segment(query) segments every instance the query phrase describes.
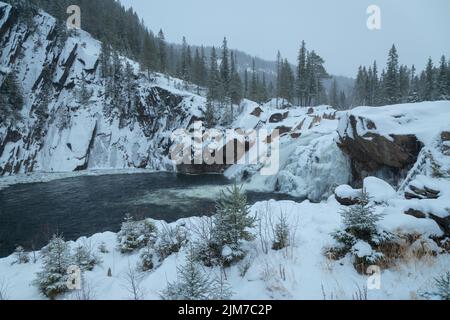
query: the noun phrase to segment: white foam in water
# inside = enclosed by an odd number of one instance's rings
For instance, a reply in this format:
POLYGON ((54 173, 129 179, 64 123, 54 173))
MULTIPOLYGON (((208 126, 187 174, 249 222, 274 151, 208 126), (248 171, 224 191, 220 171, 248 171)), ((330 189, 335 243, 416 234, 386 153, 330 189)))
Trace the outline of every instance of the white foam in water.
POLYGON ((200 200, 211 200, 213 201, 217 199, 222 191, 226 190, 227 185, 201 185, 203 186, 184 188, 185 189, 177 188, 171 188, 159 190, 149 191, 139 198, 131 200, 130 202, 135 205, 142 205, 149 204, 174 207, 178 207, 184 203, 188 204, 197 199, 200 200))

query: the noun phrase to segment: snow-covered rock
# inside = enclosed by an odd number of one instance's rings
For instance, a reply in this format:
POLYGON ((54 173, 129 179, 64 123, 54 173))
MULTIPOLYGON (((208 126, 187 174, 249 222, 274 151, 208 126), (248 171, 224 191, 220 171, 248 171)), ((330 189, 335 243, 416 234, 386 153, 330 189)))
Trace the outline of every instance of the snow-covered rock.
POLYGON ((359 107, 346 112, 341 116, 338 128, 339 138, 339 145, 343 151, 352 158, 353 171, 357 174, 353 177, 355 183, 361 183, 364 178, 371 175, 388 179, 397 184, 415 163, 422 148, 431 144, 435 136, 446 130, 450 127, 450 101, 440 101, 438 102, 427 102, 386 106, 382 107, 359 107))
POLYGON ((362 190, 360 189, 355 189, 350 186, 346 184, 337 187, 334 192, 335 195, 335 199, 342 205, 350 206, 355 204, 358 203, 362 190))
MULTIPOLYGON (((32 28, 18 18, 17 10, 6 4, 0 2, 0 70, 13 70, 19 79, 25 102, 22 112, 23 120, 14 127, 0 126, 0 175, 36 172, 67 172, 80 170, 142 168, 160 170, 173 169, 168 157, 171 131, 180 128, 187 128, 194 120, 201 117, 205 98, 175 89, 174 84, 178 80, 156 74, 151 77, 139 72, 138 64, 123 57, 119 57, 124 69, 127 62, 131 64, 134 80, 133 97, 125 98, 124 105, 135 104, 136 111, 119 115, 112 106, 113 100, 106 96, 106 84, 100 73, 99 62, 101 43, 82 30, 70 32, 67 39, 62 36, 55 19, 42 11, 35 13, 32 28), (35 111, 45 95, 49 95, 45 111, 49 116, 38 121, 35 111), (91 94, 85 102, 80 97, 80 90, 84 85, 91 94)), ((0 82, 5 78, 0 73, 0 82)))
POLYGON ((363 184, 364 188, 369 195, 372 201, 379 203, 387 202, 389 200, 396 197, 396 192, 393 187, 386 182, 378 178, 374 177, 368 177, 364 179, 363 184))

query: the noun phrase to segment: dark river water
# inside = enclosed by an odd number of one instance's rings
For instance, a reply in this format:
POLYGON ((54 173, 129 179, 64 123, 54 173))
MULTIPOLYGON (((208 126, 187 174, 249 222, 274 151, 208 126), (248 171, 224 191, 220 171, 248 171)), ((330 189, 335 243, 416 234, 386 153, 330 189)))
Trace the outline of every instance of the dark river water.
MULTIPOLYGON (((110 231, 117 232, 125 214, 129 213, 139 220, 146 217, 172 222, 185 217, 207 215, 213 212, 216 199, 220 193, 231 182, 222 176, 216 175, 189 176, 170 173, 142 173, 140 174, 125 174, 94 176, 81 176, 43 183, 19 184, 0 190, 0 258, 11 254, 17 245, 21 245, 28 249, 39 249, 46 244, 49 238, 56 233, 62 234, 66 240, 75 240, 82 236, 89 236, 99 232, 110 231)), ((263 193, 247 192, 249 203, 252 204, 258 201, 273 199, 280 200, 299 200, 286 195, 271 193, 263 193)))

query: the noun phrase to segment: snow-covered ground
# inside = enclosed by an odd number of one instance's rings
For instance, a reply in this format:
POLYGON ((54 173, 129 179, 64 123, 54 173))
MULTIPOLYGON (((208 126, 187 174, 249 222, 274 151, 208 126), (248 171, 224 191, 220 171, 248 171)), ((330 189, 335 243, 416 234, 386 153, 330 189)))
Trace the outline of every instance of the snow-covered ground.
MULTIPOLYGON (((247 259, 235 266, 226 269, 227 279, 234 293, 232 299, 352 299, 359 290, 364 290, 368 282, 368 276, 357 273, 348 257, 338 261, 333 261, 324 256, 324 249, 334 243, 330 233, 341 227, 340 210, 344 209, 331 197, 327 201, 317 204, 307 201, 300 203, 288 201, 272 201, 256 203, 251 209, 251 213, 260 217, 263 227, 269 218, 274 222, 282 214, 287 218, 293 237, 292 245, 286 249, 264 253, 261 244, 263 238, 255 227, 254 233, 258 236, 255 240, 246 244, 249 254, 247 259), (241 276, 244 265, 247 269, 245 275, 241 276)), ((428 254, 419 259, 412 252, 408 259, 399 261, 396 266, 381 272, 381 289, 367 290, 368 299, 419 299, 421 293, 433 290, 434 278, 449 270, 450 254, 440 254, 436 257, 428 254)), ((131 299, 126 275, 130 268, 136 268, 139 258, 139 252, 124 256, 116 249, 117 243, 116 234, 109 232, 97 234, 88 239, 84 238, 77 240, 78 245, 89 243, 95 250, 101 243, 105 243, 109 253, 98 253, 102 261, 94 270, 85 273, 85 284, 89 284, 95 299, 131 299), (112 277, 107 277, 108 269, 111 269, 112 277)), ((10 299, 45 299, 32 283, 41 267, 40 258, 36 263, 20 264, 13 264, 15 257, 11 256, 0 260, 0 279, 6 287, 10 299)), ((143 273, 143 277, 140 286, 146 299, 158 299, 168 283, 177 279, 177 266, 183 266, 188 246, 166 258, 156 270, 143 273)), ((413 232, 409 229, 414 225, 414 232, 425 235, 442 233, 431 220, 419 220, 399 213, 399 199, 390 199, 392 206, 386 204, 377 206, 377 210, 386 214, 382 228, 396 229, 397 234, 413 232)), ((190 218, 173 223, 191 230, 204 218, 190 218)), ((424 238, 415 245, 426 248, 431 243, 424 238)), ((212 268, 205 268, 204 273, 217 274, 220 270, 212 268)), ((73 298, 73 292, 59 297, 64 300, 73 298)), ((163 229, 164 222, 156 222, 159 229, 163 229)), ((190 236, 195 238, 195 234, 191 231, 190 236)), ((71 248, 76 245, 72 241, 71 248)))

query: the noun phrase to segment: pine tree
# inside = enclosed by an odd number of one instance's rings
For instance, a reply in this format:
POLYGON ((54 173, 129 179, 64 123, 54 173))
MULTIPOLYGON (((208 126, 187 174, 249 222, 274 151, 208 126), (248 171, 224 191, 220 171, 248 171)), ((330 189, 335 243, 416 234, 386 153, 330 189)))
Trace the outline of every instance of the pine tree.
POLYGON ((369 242, 373 241, 373 237, 377 232, 377 224, 379 220, 384 216, 375 212, 375 208, 370 202, 370 197, 364 188, 361 194, 360 198, 357 204, 347 209, 342 211, 341 214, 346 232, 347 232, 356 238, 364 241, 369 242))
POLYGON ((215 48, 213 47, 211 52, 210 63, 210 69, 208 73, 208 96, 209 96, 211 100, 217 100, 222 97, 222 90, 223 92, 221 85, 220 75, 218 70, 217 57, 215 48))
POLYGON ((220 261, 218 262, 224 265, 229 265, 244 258, 246 254, 242 247, 242 241, 251 241, 254 237, 249 230, 254 226, 255 218, 250 216, 246 195, 235 183, 233 186, 222 193, 216 205, 216 214, 214 215, 212 237, 212 246, 215 254, 220 261))
MULTIPOLYGON (((282 59, 280 51, 278 51, 277 56, 277 69, 276 88, 276 106, 278 109, 278 101, 280 96, 281 86, 281 71, 282 59)), ((246 75, 247 77, 247 72, 246 75)))
POLYGON ((47 246, 41 250, 42 260, 42 270, 37 274, 37 278, 35 283, 38 287, 42 294, 51 299, 55 298, 60 294, 67 292, 68 288, 67 286, 68 276, 68 269, 71 263, 70 250, 68 245, 61 237, 54 235, 47 246))
POLYGON ((21 87, 16 74, 18 73, 14 72, 7 74, 3 82, 0 86, 0 125, 4 124, 9 125, 14 125, 16 122, 21 120, 21 116, 20 112, 23 108, 24 100, 21 87))
POLYGON ((409 91, 408 95, 407 102, 419 102, 420 100, 420 83, 419 79, 416 75, 416 70, 414 64, 411 68, 411 74, 409 91))
POLYGON ((379 94, 380 96, 379 87, 378 70, 376 61, 374 61, 372 68, 372 76, 370 80, 370 81, 369 104, 372 106, 376 106, 380 104, 380 99, 379 94))
POLYGON ((449 98, 450 96, 450 58, 447 63, 447 94, 449 98))
POLYGON ((274 241, 272 247, 273 250, 280 250, 289 246, 290 238, 290 233, 288 224, 285 216, 282 214, 279 218, 279 220, 275 226, 274 233, 274 241))
POLYGON ((231 66, 230 70, 231 74, 230 87, 230 96, 232 104, 234 104, 239 105, 242 99, 242 82, 236 67, 236 57, 232 51, 230 55, 231 66))
POLYGON ((355 83, 355 98, 354 102, 356 106, 362 106, 367 104, 367 98, 368 94, 367 90, 368 76, 365 67, 360 66, 358 70, 358 72, 355 83))
POLYGON ((196 48, 194 57, 193 66, 193 83, 197 84, 197 94, 200 94, 200 86, 202 74, 202 63, 200 53, 198 48, 196 48))
POLYGON ((305 41, 303 41, 300 49, 298 58, 297 77, 297 84, 296 89, 298 98, 298 102, 300 106, 306 106, 307 104, 308 81, 307 62, 307 57, 308 53, 306 49, 306 45, 305 41))
POLYGON ((433 101, 435 97, 435 92, 436 86, 434 74, 434 70, 433 63, 431 57, 429 57, 425 72, 425 82, 423 98, 426 101, 433 101))
POLYGON ((262 103, 267 102, 268 98, 267 90, 267 86, 265 74, 263 71, 262 77, 262 81, 260 84, 258 80, 258 101, 262 103))
POLYGON ((118 249, 123 253, 128 253, 132 252, 137 249, 144 247, 150 243, 154 243, 156 237, 157 229, 153 223, 147 220, 137 222, 131 215, 127 214, 125 217, 120 230, 117 235, 118 245, 118 249))
POLYGON ((337 83, 336 79, 334 79, 330 90, 329 99, 329 104, 333 107, 337 109, 339 109, 339 103, 338 90, 337 83))
POLYGON ((258 102, 258 84, 256 68, 256 63, 254 57, 252 60, 252 73, 250 85, 250 99, 253 101, 258 102))
POLYGON ((182 80, 186 81, 190 81, 190 71, 191 63, 190 48, 185 37, 183 37, 182 41, 181 62, 181 68, 180 72, 181 72, 180 76, 182 80))
POLYGON ((294 96, 294 85, 295 79, 294 74, 290 65, 287 59, 284 59, 281 69, 280 93, 280 97, 286 100, 288 101, 286 102, 292 103, 294 96))
POLYGON ((167 70, 167 48, 165 40, 165 37, 162 29, 161 28, 158 34, 158 46, 159 54, 160 68, 160 72, 165 73, 167 70))
POLYGON ((340 110, 344 110, 348 108, 347 98, 344 91, 341 91, 339 97, 339 108, 340 110))
POLYGON ((162 294, 162 298, 166 300, 211 300, 214 289, 214 285, 209 276, 205 274, 198 262, 196 261, 195 252, 192 247, 187 255, 185 265, 177 268, 177 281, 172 283, 168 283, 167 287, 162 294))
POLYGON ((230 81, 230 74, 229 53, 227 41, 227 40, 228 39, 224 38, 222 46, 222 54, 220 66, 220 76, 222 84, 224 97, 228 97, 229 93, 230 81))
POLYGON ((399 70, 399 82, 400 98, 400 102, 403 103, 407 102, 410 84, 410 72, 407 67, 408 66, 401 66, 399 70))
POLYGON ((214 125, 215 127, 217 121, 216 117, 216 113, 215 109, 214 104, 210 96, 208 94, 205 110, 203 113, 203 117, 205 118, 206 126, 209 129, 214 128, 214 125))
POLYGON ((247 68, 244 72, 244 98, 248 98, 250 97, 249 94, 249 83, 248 72, 247 68))
POLYGON ((399 69, 398 54, 395 45, 393 45, 389 52, 387 67, 386 73, 384 79, 384 96, 386 104, 396 104, 400 102, 400 88, 399 69))
POLYGON ((448 69, 450 68, 447 64, 444 54, 441 58, 440 65, 438 73, 437 86, 437 95, 439 100, 446 100, 450 99, 450 95, 448 95, 449 90, 448 85, 448 69))
POLYGON ((84 271, 92 271, 96 265, 100 263, 100 259, 93 251, 93 250, 86 245, 78 245, 75 249, 75 251, 72 259, 74 264, 84 271))
POLYGON ((100 60, 100 69, 101 77, 106 79, 107 78, 111 76, 111 49, 109 45, 108 45, 104 42, 103 41, 101 45, 100 60))

